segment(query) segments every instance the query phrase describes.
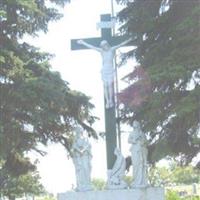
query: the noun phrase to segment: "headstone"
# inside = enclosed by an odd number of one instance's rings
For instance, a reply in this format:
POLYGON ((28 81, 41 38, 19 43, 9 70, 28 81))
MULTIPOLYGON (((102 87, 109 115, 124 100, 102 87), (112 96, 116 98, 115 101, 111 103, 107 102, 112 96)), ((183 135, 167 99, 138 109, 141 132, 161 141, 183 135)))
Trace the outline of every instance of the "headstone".
POLYGON ((194 183, 192 185, 192 191, 193 195, 196 195, 197 193, 197 185, 198 184, 194 183))

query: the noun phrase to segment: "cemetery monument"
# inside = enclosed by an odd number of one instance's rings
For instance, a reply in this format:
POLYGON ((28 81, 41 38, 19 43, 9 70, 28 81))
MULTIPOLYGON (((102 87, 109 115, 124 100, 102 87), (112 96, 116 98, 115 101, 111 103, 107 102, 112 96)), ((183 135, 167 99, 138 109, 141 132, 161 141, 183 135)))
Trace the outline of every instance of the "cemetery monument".
POLYGON ((111 18, 109 14, 101 16, 101 20, 105 22, 101 24, 101 38, 76 39, 71 41, 71 46, 72 50, 76 50, 88 48, 93 49, 101 53, 103 62, 101 74, 104 87, 105 109, 105 131, 106 137, 107 159, 107 169, 108 177, 106 189, 102 191, 96 191, 92 190, 91 181, 91 160, 92 156, 89 142, 82 135, 83 130, 77 127, 75 137, 72 148, 72 156, 75 168, 76 178, 77 183, 76 190, 58 194, 58 200, 134 200, 164 200, 164 189, 159 187, 152 187, 148 185, 147 162, 147 141, 144 134, 141 129, 139 122, 135 121, 133 123, 133 130, 130 134, 127 142, 131 145, 130 151, 133 168, 132 174, 133 176, 133 180, 130 189, 123 179, 125 172, 125 167, 126 165, 124 157, 121 152, 117 147, 116 140, 116 126, 114 88, 113 79, 114 81, 114 70, 113 61, 116 49, 124 45, 130 45, 130 39, 126 36, 118 36, 116 37, 112 36, 110 23, 111 18))

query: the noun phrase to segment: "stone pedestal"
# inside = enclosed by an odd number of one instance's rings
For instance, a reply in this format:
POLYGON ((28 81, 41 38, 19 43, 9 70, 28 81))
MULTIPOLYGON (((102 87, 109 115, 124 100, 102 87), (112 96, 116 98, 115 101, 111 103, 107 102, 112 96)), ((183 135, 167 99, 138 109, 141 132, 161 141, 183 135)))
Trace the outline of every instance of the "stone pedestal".
POLYGON ((59 193, 58 196, 58 200, 164 200, 164 190, 163 188, 155 187, 149 187, 145 188, 139 188, 120 190, 111 190, 97 191, 77 192, 73 192, 59 193))

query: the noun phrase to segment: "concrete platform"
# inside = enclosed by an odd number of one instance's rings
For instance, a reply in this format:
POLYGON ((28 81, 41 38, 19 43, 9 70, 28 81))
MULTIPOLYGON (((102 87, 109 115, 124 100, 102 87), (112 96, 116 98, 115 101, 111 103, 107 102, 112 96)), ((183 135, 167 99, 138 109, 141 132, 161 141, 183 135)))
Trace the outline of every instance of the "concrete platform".
POLYGON ((139 188, 120 190, 109 190, 97 191, 77 192, 73 192, 59 193, 57 198, 59 199, 57 200, 164 200, 164 189, 159 187, 149 187, 145 188, 139 188))

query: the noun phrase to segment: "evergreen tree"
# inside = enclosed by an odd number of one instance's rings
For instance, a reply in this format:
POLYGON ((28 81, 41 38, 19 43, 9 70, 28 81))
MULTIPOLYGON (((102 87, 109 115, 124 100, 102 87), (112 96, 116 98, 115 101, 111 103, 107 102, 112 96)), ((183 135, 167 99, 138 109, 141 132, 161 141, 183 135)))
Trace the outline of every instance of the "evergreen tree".
POLYGON ((121 101, 124 105, 121 118, 125 121, 131 121, 135 119, 139 120, 148 136, 150 145, 149 147, 151 160, 155 161, 167 155, 174 156, 181 156, 182 164, 187 164, 198 154, 200 147, 200 72, 200 3, 198 0, 136 0, 132 1, 118 0, 118 2, 125 5, 125 8, 119 13, 119 17, 122 23, 121 31, 130 33, 136 45, 135 49, 128 53, 128 56, 134 56, 139 65, 126 77, 131 83, 120 95, 121 101))
POLYGON ((22 175, 35 170, 35 166, 25 155, 28 151, 35 150, 41 154, 45 154, 38 147, 39 143, 46 145, 48 141, 59 142, 65 146, 70 154, 70 149, 73 127, 78 124, 88 131, 89 135, 97 136, 91 126, 95 119, 90 112, 93 106, 89 101, 89 97, 77 91, 71 90, 67 82, 62 80, 58 72, 52 72, 49 62, 51 55, 43 52, 25 42, 20 42, 25 34, 33 36, 37 36, 38 31, 48 32, 48 22, 58 20, 62 15, 53 7, 59 6, 63 6, 68 0, 51 0, 47 7, 44 0, 0 0, 0 95, 0 192, 5 189, 12 180, 22 175))
POLYGON ((38 174, 39 173, 28 173, 24 175, 20 175, 19 177, 15 177, 9 178, 9 180, 6 185, 6 188, 3 188, 1 192, 1 194, 2 194, 10 199, 15 199, 15 197, 22 197, 25 195, 37 196, 46 193, 44 188, 40 182, 39 183, 40 177, 38 174))

